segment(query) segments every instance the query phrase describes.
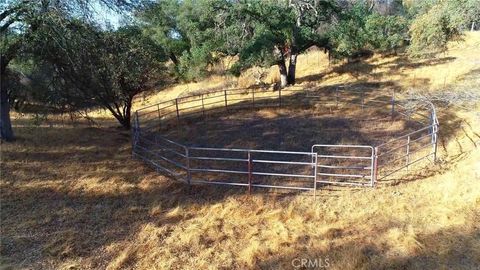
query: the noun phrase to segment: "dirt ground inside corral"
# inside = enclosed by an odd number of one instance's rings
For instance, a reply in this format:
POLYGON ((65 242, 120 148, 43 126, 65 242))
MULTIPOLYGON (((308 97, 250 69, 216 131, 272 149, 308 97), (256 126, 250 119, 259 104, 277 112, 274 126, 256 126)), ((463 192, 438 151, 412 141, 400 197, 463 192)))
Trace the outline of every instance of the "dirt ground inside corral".
POLYGON ((331 109, 319 105, 290 108, 286 106, 282 108, 244 109, 217 113, 183 122, 174 127, 158 133, 164 136, 186 145, 223 148, 264 149, 287 151, 300 151, 309 152, 313 144, 342 144, 377 145, 413 131, 422 127, 421 123, 411 121, 398 115, 394 119, 388 112, 379 112, 375 109, 369 108, 362 109, 355 105, 348 106, 338 109, 331 109))

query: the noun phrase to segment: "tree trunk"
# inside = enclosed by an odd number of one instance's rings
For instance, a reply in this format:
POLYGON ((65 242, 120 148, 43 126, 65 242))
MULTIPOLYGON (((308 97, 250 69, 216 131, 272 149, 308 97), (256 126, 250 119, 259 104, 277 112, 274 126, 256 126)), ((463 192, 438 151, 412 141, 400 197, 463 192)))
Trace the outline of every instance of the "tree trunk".
POLYGON ((131 126, 130 119, 131 118, 130 115, 124 115, 121 121, 120 121, 122 125, 122 127, 126 130, 130 130, 131 126))
POLYGON ((172 61, 175 66, 179 65, 178 64, 178 60, 175 54, 171 52, 170 51, 169 57, 171 61, 172 61))
POLYGON ((288 71, 288 83, 289 85, 293 85, 295 84, 296 74, 296 69, 297 55, 298 57, 299 50, 297 42, 297 37, 299 34, 299 30, 301 26, 301 21, 302 13, 301 9, 296 9, 297 13, 296 24, 293 29, 293 35, 291 39, 291 43, 290 56, 288 71))
POLYGON ((288 82, 287 81, 287 70, 286 65, 284 60, 280 61, 278 61, 277 66, 278 64, 280 75, 280 88, 282 88, 286 87, 288 82))
POLYGON ((124 129, 128 130, 131 128, 130 117, 130 109, 129 111, 127 115, 127 113, 123 114, 120 112, 115 111, 111 106, 108 106, 107 108, 117 120, 121 125, 124 129))
POLYGON ((8 94, 6 82, 6 73, 8 61, 6 60, 4 56, 0 56, 0 135, 0 139, 7 141, 14 141, 14 136, 11 124, 10 114, 10 106, 8 98, 8 94))
POLYGON ((276 46, 275 46, 273 51, 276 61, 278 68, 279 66, 280 80, 280 88, 283 88, 287 86, 287 77, 288 75, 286 66, 284 53, 285 49, 284 47, 276 46))
POLYGON ((113 104, 106 102, 102 102, 101 105, 108 109, 121 125, 124 129, 129 130, 131 127, 131 110, 133 98, 129 98, 127 101, 120 103, 113 103, 113 104))
POLYGON ((294 85, 296 76, 295 74, 296 70, 296 65, 297 57, 298 55, 296 51, 294 54, 293 49, 290 58, 288 70, 288 76, 287 81, 289 85, 294 85))
POLYGON ((124 121, 123 127, 128 130, 132 129, 131 128, 131 112, 132 100, 134 99, 130 99, 128 103, 124 105, 127 107, 125 108, 124 121))

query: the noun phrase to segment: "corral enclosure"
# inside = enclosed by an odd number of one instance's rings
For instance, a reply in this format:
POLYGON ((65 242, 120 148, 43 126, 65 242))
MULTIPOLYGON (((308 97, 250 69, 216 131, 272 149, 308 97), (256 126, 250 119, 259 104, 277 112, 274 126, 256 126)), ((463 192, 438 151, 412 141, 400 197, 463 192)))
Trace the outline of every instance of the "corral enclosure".
POLYGON ((166 138, 174 138, 178 142, 186 145, 225 148, 274 149, 286 151, 310 151, 311 146, 316 143, 331 144, 354 144, 369 145, 383 143, 403 132, 419 128, 420 124, 401 117, 391 118, 389 114, 382 113, 372 108, 361 109, 354 106, 335 108, 319 104, 294 107, 290 106, 252 109, 238 109, 225 112, 219 112, 205 117, 187 120, 176 128, 164 129, 160 131, 166 138))
POLYGON ((374 186, 382 169, 382 179, 422 159, 435 158, 438 122, 431 104, 419 102, 399 102, 393 97, 379 96, 370 88, 348 90, 334 88, 324 91, 312 90, 302 91, 291 89, 284 90, 246 89, 227 90, 181 98, 137 111, 136 126, 134 133, 134 154, 161 171, 189 183, 204 183, 241 186, 275 188, 315 191, 320 184, 334 184, 364 186, 374 186))
MULTIPOLYGON (((83 121, 72 127, 65 122, 34 126, 27 116, 15 117, 14 122, 20 140, 11 144, 2 144, 2 208, 2 265, 7 268, 58 269, 150 269, 154 267, 165 269, 179 267, 195 269, 218 267, 233 269, 261 268, 270 269, 292 268, 292 259, 304 256, 310 258, 329 257, 333 269, 439 269, 446 267, 453 269, 477 269, 480 262, 478 228, 480 213, 480 166, 478 105, 462 109, 437 103, 440 123, 439 163, 427 170, 411 169, 408 175, 400 173, 395 182, 382 183, 375 189, 326 188, 318 193, 315 203, 307 196, 279 196, 263 193, 264 189, 254 189, 255 195, 245 195, 245 188, 229 189, 212 186, 193 186, 189 193, 186 184, 174 182, 146 166, 139 159, 131 159, 129 137, 117 129, 114 120, 101 114, 94 119, 102 124, 99 128, 83 121)), ((401 88, 398 92, 421 86, 441 93, 445 75, 448 87, 475 89, 479 84, 480 32, 471 32, 468 48, 463 43, 455 43, 455 50, 448 53, 449 61, 437 61, 433 64, 412 63, 395 56, 379 56, 367 61, 375 74, 389 74, 379 79, 395 81, 401 88), (470 80, 465 82, 461 78, 467 73, 470 80)), ((318 82, 322 86, 379 80, 370 73, 357 79, 345 74, 332 73, 318 82)), ((181 95, 186 86, 182 84, 152 95, 151 104, 181 95)), ((319 68, 316 62, 308 67, 308 73, 300 73, 301 77, 318 73, 319 68)), ((208 78, 192 88, 207 89, 212 78, 208 78)), ((377 92, 386 95, 385 102, 391 97, 391 89, 381 87, 377 92)), ((312 59, 312 54, 304 54, 299 59, 312 59)), ((224 103, 218 111, 225 116, 224 103)), ((305 60, 299 67, 306 68, 305 60)), ((278 91, 267 91, 273 96, 278 91)))

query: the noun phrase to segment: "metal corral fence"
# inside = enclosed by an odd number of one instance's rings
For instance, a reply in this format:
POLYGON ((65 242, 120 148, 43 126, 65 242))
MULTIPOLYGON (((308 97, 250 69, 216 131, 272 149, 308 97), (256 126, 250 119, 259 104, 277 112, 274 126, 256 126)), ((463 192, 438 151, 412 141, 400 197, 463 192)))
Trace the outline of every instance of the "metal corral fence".
POLYGON ((331 184, 357 186, 375 186, 376 182, 383 179, 422 160, 429 159, 434 162, 436 158, 439 125, 434 105, 430 101, 407 100, 395 100, 395 93, 390 96, 379 96, 373 91, 353 91, 337 87, 324 91, 313 91, 298 89, 265 90, 259 89, 235 89, 218 91, 178 98, 146 107, 136 111, 133 126, 133 156, 141 159, 174 179, 190 184, 198 183, 237 186, 245 186, 250 192, 253 187, 301 190, 311 190, 315 196, 318 184, 331 184), (419 123, 420 128, 378 145, 340 145, 314 144, 309 152, 201 147, 182 144, 162 135, 162 131, 182 127, 188 118, 195 120, 219 111, 226 111, 251 108, 313 105, 320 104, 334 108, 346 105, 357 105, 363 110, 368 108, 378 111, 387 111, 392 118, 404 117, 413 122, 419 123))

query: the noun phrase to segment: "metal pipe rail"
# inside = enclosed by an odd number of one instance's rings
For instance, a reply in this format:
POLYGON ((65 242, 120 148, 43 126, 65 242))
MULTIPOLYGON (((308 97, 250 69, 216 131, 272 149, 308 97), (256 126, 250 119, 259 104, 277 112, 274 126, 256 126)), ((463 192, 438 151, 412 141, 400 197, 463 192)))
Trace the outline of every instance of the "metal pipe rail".
MULTIPOLYGON (((297 166, 301 166, 309 168, 314 168, 316 165, 311 162, 306 162, 290 161, 275 159, 255 159, 251 156, 255 154, 286 155, 296 155, 294 156, 302 155, 309 158, 317 155, 309 152, 280 151, 249 149, 237 149, 217 148, 195 147, 191 147, 188 149, 192 151, 209 152, 221 152, 229 154, 233 154, 233 153, 246 155, 247 159, 228 157, 206 157, 204 152, 202 156, 191 156, 191 160, 214 161, 221 161, 234 162, 248 165, 244 166, 244 170, 219 169, 203 167, 198 168, 194 166, 190 169, 194 172, 224 173, 229 174, 244 174, 248 175, 247 179, 250 184, 250 188, 259 185, 252 184, 253 176, 267 176, 278 177, 301 178, 314 179, 315 175, 311 173, 300 174, 290 173, 283 173, 272 171, 264 171, 258 170, 256 164, 283 164, 297 166)), ((272 187, 284 188, 287 186, 279 185, 268 185, 272 187)), ((198 180, 192 179, 192 183, 198 180)), ((299 187, 289 186, 293 188, 297 188, 299 187)), ((312 190, 314 188, 310 187, 308 189, 312 190)))
POLYGON ((359 90, 350 91, 338 86, 327 95, 319 95, 315 92, 301 89, 281 89, 277 91, 264 91, 259 88, 218 90, 212 92, 181 97, 142 108, 136 111, 133 119, 132 138, 132 155, 140 158, 160 171, 165 172, 173 177, 189 184, 216 184, 248 187, 249 193, 253 187, 266 188, 274 188, 312 191, 316 195, 317 184, 332 184, 356 186, 374 186, 379 179, 383 179, 403 169, 408 169, 413 164, 431 156, 436 161, 439 123, 434 105, 428 101, 423 102, 421 109, 428 111, 427 114, 410 110, 395 98, 395 92, 390 98, 383 100, 378 98, 370 99, 367 92, 359 90), (311 152, 226 148, 200 147, 187 146, 159 135, 158 131, 172 121, 178 125, 184 119, 198 115, 205 117, 210 111, 271 106, 281 107, 294 102, 306 103, 310 105, 320 103, 338 107, 340 103, 360 105, 362 110, 366 108, 381 108, 389 110, 392 118, 396 115, 402 115, 413 121, 419 122, 428 121, 426 126, 375 146, 365 145, 334 145, 316 144, 311 147, 311 152), (223 175, 245 177, 236 182, 215 180, 210 181, 194 176, 205 173, 223 175), (283 179, 280 184, 257 183, 255 178, 268 177, 274 179, 283 179), (431 146, 433 148, 425 155, 412 161, 412 154, 431 146), (308 186, 286 185, 286 180, 297 179, 304 181, 308 186), (380 173, 401 159, 406 159, 398 168, 387 170, 384 174, 380 173), (369 155, 358 155, 357 151, 368 151, 369 155), (278 166, 283 166, 290 171, 278 171, 278 166), (427 145, 420 142, 430 137, 430 141, 427 145), (255 155, 270 155, 270 158, 260 157, 254 158, 255 155), (400 156, 393 155, 405 148, 400 156), (225 162, 236 168, 226 167, 225 162), (293 168, 304 171, 292 172, 293 168), (413 115, 423 120, 412 119, 413 115), (381 166, 379 161, 386 163, 381 166), (287 156, 294 157, 286 160, 287 156))

